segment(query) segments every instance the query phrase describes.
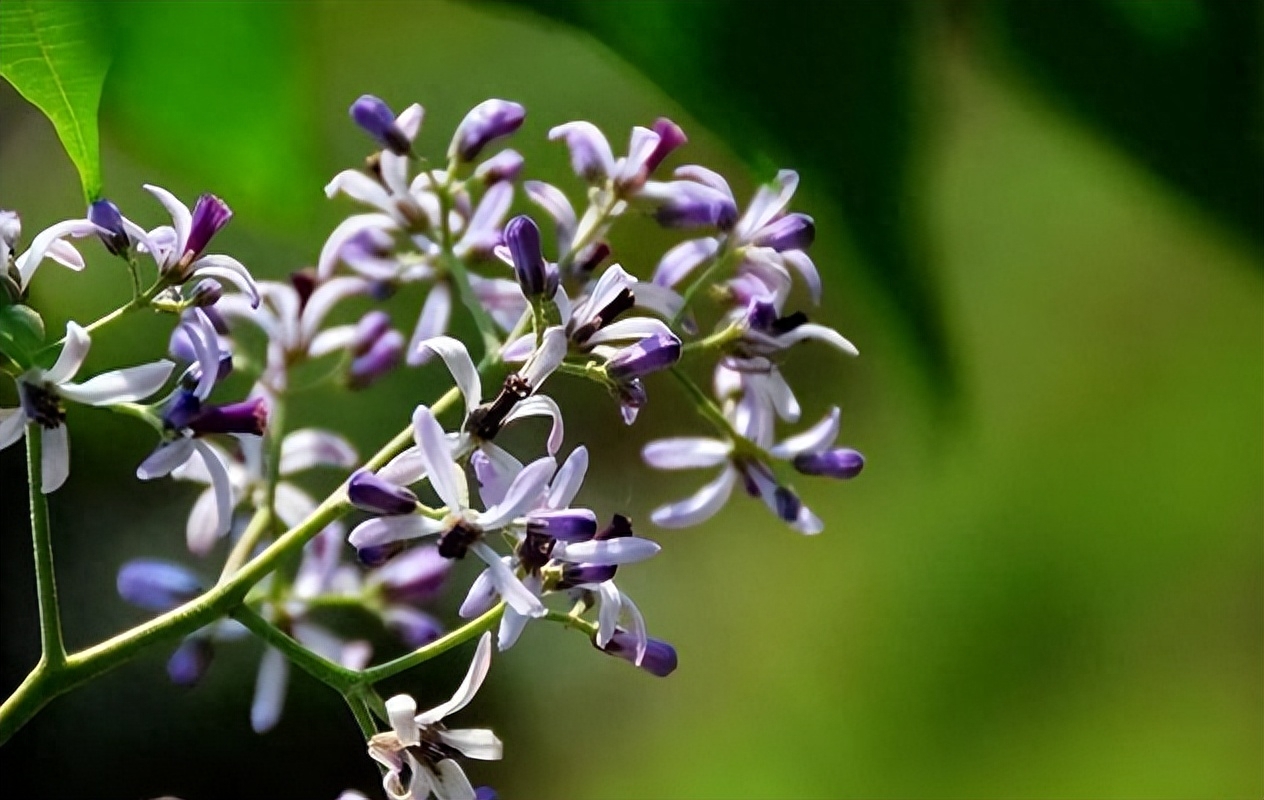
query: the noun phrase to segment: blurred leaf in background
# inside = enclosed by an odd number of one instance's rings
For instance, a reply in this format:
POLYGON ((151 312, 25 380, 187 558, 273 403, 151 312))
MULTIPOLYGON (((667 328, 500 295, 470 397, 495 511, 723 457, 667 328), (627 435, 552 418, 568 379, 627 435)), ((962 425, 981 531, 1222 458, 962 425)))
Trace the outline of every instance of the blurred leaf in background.
POLYGON ((97 5, 84 2, 33 2, 29 0, 6 0, 0 7, 0 74, 49 118, 70 158, 78 170, 86 200, 91 201, 100 195, 102 183, 98 129, 98 114, 103 82, 109 62, 106 48, 101 40, 97 5))

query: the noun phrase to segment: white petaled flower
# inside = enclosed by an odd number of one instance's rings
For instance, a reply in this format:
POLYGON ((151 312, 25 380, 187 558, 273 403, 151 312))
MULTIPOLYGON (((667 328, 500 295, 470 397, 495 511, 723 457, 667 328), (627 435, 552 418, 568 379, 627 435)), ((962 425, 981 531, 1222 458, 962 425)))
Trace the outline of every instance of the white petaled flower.
POLYGON ((50 369, 32 368, 17 378, 17 385, 21 406, 14 409, 0 409, 0 450, 22 438, 29 422, 40 425, 42 446, 41 480, 42 490, 46 494, 56 490, 64 483, 69 471, 69 443, 62 400, 66 399, 92 406, 106 406, 143 399, 159 391, 168 379, 175 365, 172 361, 162 360, 134 367, 103 373, 82 383, 73 382, 90 349, 91 339, 87 331, 74 322, 67 322, 65 345, 50 369))
POLYGON ((0 210, 0 271, 7 270, 11 259, 16 270, 19 291, 25 291, 36 271, 47 257, 75 271, 80 271, 86 266, 82 256, 74 246, 67 242, 65 238, 83 238, 97 233, 97 227, 87 219, 66 220, 55 224, 37 234, 26 251, 18 256, 15 252, 16 244, 21 232, 20 216, 14 212, 0 210))
POLYGON ((208 278, 220 283, 232 284, 249 297, 252 305, 257 306, 260 300, 258 287, 246 267, 228 255, 203 253, 213 236, 232 218, 232 210, 221 200, 212 194, 204 194, 199 197, 192 211, 167 190, 147 183, 144 187, 160 202, 171 216, 171 225, 160 226, 147 233, 124 216, 120 219, 127 235, 153 257, 160 273, 175 283, 185 283, 197 278, 208 278))
POLYGON ((451 442, 427 406, 418 406, 412 418, 416 445, 414 457, 403 461, 398 458, 378 475, 386 481, 401 486, 417 483, 424 475, 445 505, 440 519, 415 512, 377 517, 360 524, 350 535, 349 542, 358 549, 375 548, 414 538, 437 535, 440 554, 447 558, 461 558, 471 550, 493 570, 492 578, 501 596, 520 613, 537 617, 547 613, 540 601, 503 562, 498 554, 483 540, 485 535, 511 525, 533 504, 555 471, 556 463, 552 457, 542 458, 526 466, 514 479, 503 500, 480 511, 471 508, 467 478, 463 469, 453 458, 451 442))
MULTIPOLYGON (((287 434, 281 445, 279 475, 283 479, 313 468, 322 466, 349 469, 357 464, 357 455, 353 446, 342 436, 321 429, 300 429, 287 434)), ((238 438, 240 457, 233 456, 211 443, 207 444, 226 467, 233 509, 248 500, 256 506, 265 501, 267 481, 263 453, 263 441, 260 437, 244 436, 238 438)), ((202 459, 188 461, 172 471, 172 477, 208 486, 198 497, 189 513, 186 532, 189 551, 199 555, 208 553, 222 531, 218 518, 213 478, 202 459)), ((275 489, 275 511, 281 522, 290 528, 297 525, 313 512, 318 504, 303 490, 288 480, 280 480, 275 489)))
POLYGON ((382 785, 389 797, 395 800, 424 800, 433 794, 439 800, 476 800, 477 794, 455 757, 463 755, 477 760, 500 760, 503 756, 503 744, 490 729, 448 729, 443 720, 468 705, 481 686, 490 667, 492 646, 490 634, 486 633, 480 638, 474 658, 462 683, 450 701, 418 714, 414 699, 407 695, 397 695, 386 701, 386 711, 393 730, 375 735, 368 742, 369 755, 387 769, 382 785))

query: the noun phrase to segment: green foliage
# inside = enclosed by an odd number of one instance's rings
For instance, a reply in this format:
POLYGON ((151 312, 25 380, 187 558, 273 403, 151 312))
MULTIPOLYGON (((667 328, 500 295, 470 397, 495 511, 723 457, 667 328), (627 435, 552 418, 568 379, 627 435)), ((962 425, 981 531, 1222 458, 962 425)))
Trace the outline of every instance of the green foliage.
POLYGON ((35 356, 44 344, 45 332, 43 321, 39 314, 26 305, 13 304, 0 307, 0 352, 22 368, 28 368, 35 362, 35 356))
POLYGON ((6 0, 0 7, 0 74, 49 118, 80 176, 86 200, 90 201, 99 196, 102 188, 97 115, 108 58, 99 40, 100 32, 95 5, 85 2, 39 2, 35 0, 6 0))

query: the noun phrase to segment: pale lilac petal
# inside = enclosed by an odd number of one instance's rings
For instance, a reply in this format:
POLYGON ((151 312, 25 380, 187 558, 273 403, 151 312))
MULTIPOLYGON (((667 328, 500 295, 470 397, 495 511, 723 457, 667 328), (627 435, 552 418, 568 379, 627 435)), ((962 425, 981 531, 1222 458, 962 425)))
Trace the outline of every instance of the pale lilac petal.
POLYGON ((531 618, 519 613, 512 608, 506 608, 500 622, 498 632, 497 647, 500 652, 505 652, 515 644, 528 622, 531 618))
MULTIPOLYGON (((490 729, 458 729, 456 730, 439 730, 439 737, 446 744, 456 749, 469 758, 480 760, 500 760, 503 756, 503 744, 490 729)), ((502 645, 501 650, 505 649, 502 645)))
POLYGON ((801 414, 801 410, 792 390, 779 371, 773 370, 766 375, 764 380, 759 382, 765 387, 767 396, 772 403, 773 407, 780 418, 789 422, 796 422, 801 414))
POLYGON ((192 456, 194 449, 193 441, 189 439, 178 439, 174 441, 161 443, 137 468, 137 477, 141 480, 150 480, 166 476, 174 469, 192 456))
POLYGON ((446 526, 439 521, 415 514, 408 515, 379 517, 367 520, 356 527, 348 537, 349 544, 358 549, 386 544, 403 540, 436 534, 445 530, 446 526))
POLYGON ((287 476, 318 466, 325 466, 349 469, 357 465, 358 458, 355 448, 348 440, 339 435, 328 431, 308 428, 294 431, 285 437, 281 447, 279 471, 282 476, 287 476))
POLYGON ((197 440, 191 440, 194 447, 202 459, 206 468, 211 476, 213 489, 216 495, 218 520, 217 529, 218 536, 227 533, 231 525, 233 502, 233 496, 231 482, 225 465, 215 451, 204 442, 197 440))
POLYGON ((668 528, 678 528, 696 525, 715 515, 723 506, 731 494, 737 475, 736 470, 727 467, 716 479, 704 486, 692 496, 680 502, 658 508, 651 515, 651 520, 658 526, 668 528))
POLYGON ((683 242, 670 249, 660 260, 654 271, 653 282, 659 286, 673 287, 686 277, 701 264, 715 255, 719 247, 719 240, 713 237, 707 237, 683 242))
POLYGON ((337 277, 319 286, 312 294, 303 308, 300 320, 300 336, 304 342, 310 342, 326 316, 338 302, 355 295, 367 293, 370 287, 369 282, 359 277, 337 277))
POLYGON ((440 498, 452 512, 468 506, 468 489, 463 470, 453 461, 449 443, 443 430, 428 408, 423 405, 417 407, 412 418, 414 434, 429 481, 440 498))
POLYGON ((820 533, 824 528, 824 523, 820 518, 804 505, 800 507, 797 519, 790 525, 793 529, 806 535, 814 535, 820 533))
POLYGON ((486 530, 494 530, 503 526, 522 514, 541 500, 543 491, 556 469, 556 461, 550 457, 545 457, 528 464, 514 479, 507 492, 503 501, 478 514, 476 519, 479 526, 486 530))
POLYGON ((381 213, 368 213, 349 217, 336 227, 323 246, 317 264, 317 275, 320 280, 326 280, 333 275, 343 248, 346 244, 365 231, 371 230, 394 231, 399 227, 392 217, 381 213))
POLYGON ((13 444, 23 436, 27 420, 25 413, 19 408, 0 409, 0 450, 8 447, 13 444))
POLYGON ((190 276, 213 278, 220 282, 226 281, 237 287, 240 291, 249 296, 252 307, 257 308, 261 300, 257 284, 245 266, 230 256, 213 254, 201 257, 191 265, 190 276))
POLYGON ((60 394, 74 401, 94 406, 104 406, 143 399, 159 391, 167 381, 175 365, 172 361, 161 360, 151 363, 101 374, 81 384, 65 383, 59 387, 60 394))
POLYGON ((416 702, 411 696, 402 694, 391 697, 385 704, 388 719, 392 729, 403 746, 410 747, 420 743, 420 732, 416 720, 416 702))
POLYGON ((542 395, 535 395, 516 404, 504 420, 505 424, 530 416, 547 416, 551 418, 552 422, 550 433, 547 440, 547 452, 551 455, 555 455, 561 446, 564 435, 562 413, 556 402, 550 397, 542 395))
POLYGON ((444 759, 432 767, 428 763, 422 767, 429 772, 429 779, 432 785, 432 790, 438 800, 478 800, 477 795, 459 764, 451 759, 444 759))
POLYGON ((174 253, 176 258, 181 257, 187 244, 190 233, 192 216, 188 208, 172 194, 163 188, 153 185, 146 184, 142 187, 152 194, 164 207, 171 216, 173 229, 176 236, 173 249, 179 251, 174 253))
POLYGON ((593 540, 575 543, 559 543, 562 553, 555 552, 554 557, 568 562, 604 565, 619 565, 639 562, 652 557, 661 551, 661 546, 651 540, 632 536, 627 536, 606 540, 593 540))
POLYGON ((488 611, 497 603, 497 597, 491 573, 491 568, 486 568, 478 575, 471 585, 463 602, 458 611, 459 617, 467 619, 479 616, 488 611))
POLYGON ((539 388, 546 378, 554 372, 564 359, 569 347, 565 331, 559 326, 552 326, 544 332, 540 346, 528 360, 519 373, 533 390, 539 388))
POLYGON ((798 174, 791 170, 780 170, 773 183, 759 187, 747 210, 735 228, 734 235, 740 242, 747 242, 759 231, 784 211, 797 188, 799 180, 798 174))
POLYGON ((577 175, 591 182, 603 180, 611 176, 615 166, 614 157, 608 141, 596 126, 586 121, 576 121, 557 126, 550 130, 548 137, 552 142, 561 139, 565 140, 570 150, 572 168, 577 175))
POLYGON ((619 164, 619 168, 615 176, 616 180, 625 183, 633 182, 643 177, 647 161, 657 148, 661 138, 655 131, 639 126, 634 126, 631 133, 628 154, 619 164))
POLYGON ((683 297, 670 288, 647 282, 640 282, 634 290, 635 302, 636 307, 643 308, 667 318, 674 318, 680 314, 684 304, 683 297))
POLYGON ((74 246, 62 239, 56 239, 49 243, 46 253, 47 257, 75 271, 82 271, 86 265, 82 256, 74 246))
POLYGON ((598 646, 604 648, 613 636, 616 630, 622 607, 622 594, 611 581, 605 581, 598 586, 600 605, 598 615, 598 628, 596 639, 598 646))
POLYGON ((307 349, 307 355, 311 358, 318 358, 347 348, 356 340, 357 326, 352 324, 348 324, 326 328, 315 335, 307 349))
POLYGON ((542 181, 526 181, 523 186, 529 198, 551 216, 556 223, 559 254, 563 255, 569 252, 577 222, 577 216, 569 200, 558 188, 542 181))
MULTIPOLYGON (((96 226, 87 219, 75 219, 61 222, 53 225, 35 236, 28 250, 16 259, 14 264, 19 274, 19 284, 22 289, 26 288, 36 270, 45 257, 52 254, 49 249, 64 236, 80 237, 95 234, 96 226)), ((81 256, 76 267, 73 259, 59 259, 62 263, 75 269, 83 269, 81 256)), ((64 257, 70 254, 60 250, 60 254, 64 257)))
POLYGON ((709 187, 733 200, 734 196, 728 183, 719 173, 699 165, 683 165, 674 170, 673 177, 678 179, 694 181, 709 187))
POLYGON ((60 384, 66 382, 76 374, 81 367, 89 351, 91 344, 91 339, 86 330, 71 320, 66 325, 66 332, 65 343, 53 366, 43 374, 44 380, 54 384, 60 384))
POLYGON ((593 345, 604 343, 644 339, 653 336, 675 337, 675 335, 669 326, 657 319, 648 317, 633 317, 619 320, 598 330, 587 340, 586 344, 593 345))
POLYGON ((43 494, 48 494, 60 488, 67 478, 69 471, 69 444, 67 427, 63 424, 52 428, 41 428, 42 451, 41 456, 41 490, 43 494))
POLYGON ((420 449, 415 447, 409 447, 391 460, 377 472, 377 477, 400 486, 408 486, 417 482, 425 475, 426 465, 421 455, 420 449))
MULTIPOLYGON (((492 654, 491 634, 485 632, 480 638, 472 661, 462 682, 450 700, 415 716, 416 725, 431 725, 458 711, 469 704, 481 686, 489 670, 492 654)), ((495 559, 499 564, 499 557, 495 559)))
POLYGON ((784 251, 780 255, 783 261, 795 270, 801 276, 808 287, 813 304, 820 304, 822 291, 822 282, 814 263, 808 254, 800 250, 784 251))
POLYGON ((770 454, 777 458, 788 459, 802 453, 818 452, 827 449, 838 437, 840 425, 840 410, 833 406, 824 418, 806 431, 786 439, 769 449, 770 454))
POLYGON ((283 707, 288 679, 289 667, 285 656, 275 648, 267 647, 261 660, 251 708, 251 726, 256 733, 263 733, 274 727, 279 720, 283 707))
POLYGON ((190 511, 186 526, 186 541, 188 549, 196 555, 204 555, 212 549, 218 538, 217 498, 213 488, 209 487, 200 493, 190 511))
POLYGON ((853 344, 836 331, 829 327, 813 323, 805 323, 778 338, 782 343, 791 344, 809 340, 821 341, 834 347, 852 356, 856 356, 860 354, 853 344))
POLYGON ((295 527, 304 521, 316 508, 316 503, 304 492, 291 484, 282 482, 276 486, 274 509, 281 522, 288 528, 295 527))
POLYGON ((358 170, 344 170, 336 175, 325 187, 325 195, 331 198, 340 192, 357 201, 377 208, 389 214, 394 211, 394 204, 388 191, 379 183, 358 170))
POLYGON ((537 618, 545 615, 547 611, 539 599, 525 587, 521 581, 495 551, 483 542, 475 542, 469 548, 489 566, 489 576, 498 593, 507 604, 522 614, 537 618))
POLYGON ((493 442, 483 442, 471 455, 471 461, 479 486, 479 493, 485 507, 490 507, 504 500, 514 479, 523 470, 523 465, 516 458, 493 442))
POLYGON ((405 108, 396 118, 395 124, 411 142, 415 139, 423 122, 424 116, 424 109, 420 104, 414 103, 405 108))
POLYGON ((648 648, 648 633, 644 617, 639 608, 630 597, 624 594, 623 601, 631 627, 631 633, 635 643, 634 664, 639 667, 642 663, 648 648))
POLYGON ((450 287, 445 283, 436 283, 430 290, 423 304, 418 320, 407 349, 406 362, 414 367, 427 362, 433 350, 420 346, 427 340, 442 336, 448 328, 452 305, 450 287))
POLYGON ((507 181, 501 181, 489 187, 479 203, 470 219, 467 227, 455 249, 458 256, 463 257, 470 252, 489 252, 500 240, 500 227, 513 201, 513 184, 507 181))
POLYGON ((668 470, 701 468, 719 465, 726 462, 733 450, 730 443, 715 439, 703 437, 676 437, 650 442, 643 448, 642 455, 647 464, 655 468, 668 470))
POLYGON ((589 456, 586 447, 582 446, 575 448, 557 472, 552 482, 545 506, 551 509, 561 509, 569 507, 580 489, 589 465, 589 456))
POLYGON ((501 359, 508 363, 518 363, 526 361, 535 350, 535 335, 527 334, 503 345, 500 353, 501 359))
POLYGON ((200 373, 194 393, 198 399, 205 400, 213 389, 218 377, 220 356, 218 350, 218 338, 204 312, 197 308, 192 314, 186 314, 179 326, 193 349, 200 373))
POLYGON ((481 381, 479 374, 464 344, 458 340, 445 336, 439 336, 422 341, 418 346, 438 354, 444 361, 463 397, 467 414, 482 404, 481 381))

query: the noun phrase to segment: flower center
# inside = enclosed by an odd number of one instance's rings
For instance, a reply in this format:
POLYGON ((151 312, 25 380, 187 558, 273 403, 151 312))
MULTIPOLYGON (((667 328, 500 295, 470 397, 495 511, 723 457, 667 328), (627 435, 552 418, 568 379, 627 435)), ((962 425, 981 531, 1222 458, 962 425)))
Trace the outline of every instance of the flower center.
POLYGON ((64 423, 66 417, 64 408, 53 384, 49 383, 37 384, 22 382, 20 388, 22 405, 27 417, 47 429, 54 429, 64 423))

